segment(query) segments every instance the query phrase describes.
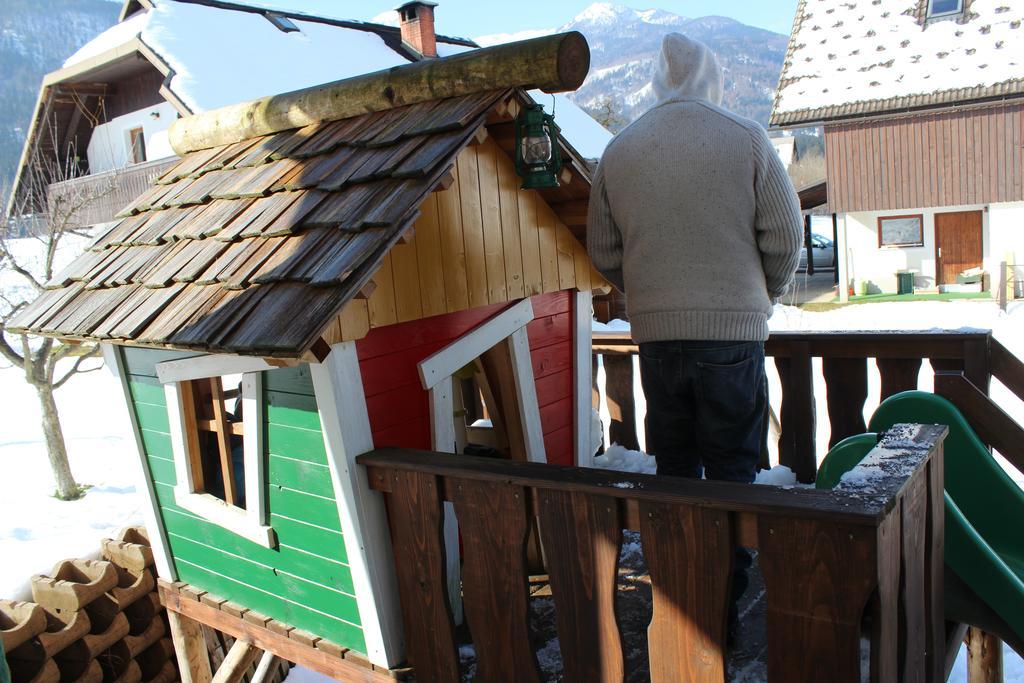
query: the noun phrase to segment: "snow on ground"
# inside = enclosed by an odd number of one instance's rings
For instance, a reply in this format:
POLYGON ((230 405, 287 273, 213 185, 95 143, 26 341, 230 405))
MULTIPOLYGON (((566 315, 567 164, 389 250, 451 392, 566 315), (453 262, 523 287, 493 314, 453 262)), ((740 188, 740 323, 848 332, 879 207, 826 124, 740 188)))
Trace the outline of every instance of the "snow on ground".
POLYGON ((40 425, 40 413, 34 389, 24 382, 20 368, 0 369, 0 413, 3 417, 3 427, 0 431, 0 479, 4 491, 0 503, 0 598, 26 598, 29 576, 48 572, 60 559, 92 556, 98 553, 100 539, 114 535, 121 527, 142 523, 142 499, 137 490, 137 454, 119 382, 104 369, 73 378, 56 393, 73 474, 79 483, 92 485, 85 497, 77 501, 61 501, 52 496, 55 489, 40 425))

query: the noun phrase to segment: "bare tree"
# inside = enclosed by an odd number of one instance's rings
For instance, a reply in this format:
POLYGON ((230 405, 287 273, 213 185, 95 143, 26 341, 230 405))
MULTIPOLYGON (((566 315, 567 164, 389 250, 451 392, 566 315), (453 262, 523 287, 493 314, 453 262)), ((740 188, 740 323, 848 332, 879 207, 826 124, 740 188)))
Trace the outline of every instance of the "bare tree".
POLYGON ((604 96, 599 99, 592 105, 586 108, 587 113, 599 123, 613 133, 621 130, 628 122, 622 113, 623 108, 621 103, 615 98, 611 96, 604 96))
POLYGON ((115 181, 112 177, 98 182, 68 184, 59 192, 49 193, 49 183, 75 179, 81 175, 77 158, 70 149, 68 156, 26 165, 19 190, 11 205, 8 221, 0 229, 0 269, 14 272, 26 286, 0 289, 0 354, 13 365, 23 369, 25 381, 35 388, 42 413, 42 426, 49 460, 56 484, 56 497, 67 501, 84 496, 85 489, 77 483, 71 471, 54 393, 77 374, 99 369, 102 364, 88 364, 87 360, 98 355, 98 345, 65 343, 48 337, 40 338, 8 332, 7 322, 41 294, 54 274, 59 252, 72 237, 88 237, 88 227, 80 227, 77 218, 90 204, 113 191, 115 181), (37 249, 42 258, 33 258, 22 248, 15 248, 12 238, 27 233, 29 238, 38 242, 37 249))
POLYGON ((825 179, 826 175, 825 158, 822 152, 814 150, 801 155, 799 159, 791 164, 788 169, 788 173, 793 184, 798 190, 807 186, 825 179))

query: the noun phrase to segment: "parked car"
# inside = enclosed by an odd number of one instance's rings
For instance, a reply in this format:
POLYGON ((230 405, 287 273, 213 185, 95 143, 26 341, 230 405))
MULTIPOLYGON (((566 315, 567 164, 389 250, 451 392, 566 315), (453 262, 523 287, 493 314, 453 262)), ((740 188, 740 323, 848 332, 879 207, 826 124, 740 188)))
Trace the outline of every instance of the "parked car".
MULTIPOLYGON (((826 237, 811 233, 811 241, 813 256, 813 264, 816 269, 821 268, 830 269, 834 267, 835 263, 835 251, 833 241, 826 237)), ((799 261, 798 270, 806 270, 807 266, 807 258, 806 247, 802 247, 799 261)))

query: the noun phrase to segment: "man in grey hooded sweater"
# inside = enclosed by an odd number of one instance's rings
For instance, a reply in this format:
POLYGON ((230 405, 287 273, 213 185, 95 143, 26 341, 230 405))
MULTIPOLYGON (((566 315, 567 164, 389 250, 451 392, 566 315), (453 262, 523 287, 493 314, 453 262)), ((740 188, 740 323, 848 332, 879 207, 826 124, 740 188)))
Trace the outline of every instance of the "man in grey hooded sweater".
MULTIPOLYGON (((625 295, 633 336, 640 349, 641 380, 647 403, 647 448, 657 459, 659 474, 752 483, 759 457, 767 402, 763 350, 773 304, 792 284, 801 245, 801 217, 796 193, 762 126, 722 109, 723 73, 714 55, 705 45, 675 33, 666 35, 652 85, 657 104, 615 137, 606 150, 593 180, 588 217, 588 250, 595 267, 625 295)), ((750 556, 739 548, 733 568, 733 603, 730 610, 730 636, 736 624, 736 602, 746 588, 750 556)))

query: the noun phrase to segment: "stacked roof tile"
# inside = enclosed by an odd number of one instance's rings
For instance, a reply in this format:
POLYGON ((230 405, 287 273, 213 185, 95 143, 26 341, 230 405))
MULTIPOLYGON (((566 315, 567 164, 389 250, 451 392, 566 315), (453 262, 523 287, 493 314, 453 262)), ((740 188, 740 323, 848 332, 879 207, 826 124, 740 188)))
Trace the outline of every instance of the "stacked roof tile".
POLYGON ((411 105, 306 127, 188 154, 119 215, 119 220, 82 255, 49 282, 43 295, 14 319, 9 327, 58 336, 254 354, 295 356, 311 348, 326 325, 366 283, 384 255, 418 216, 418 206, 452 167, 455 158, 484 123, 489 110, 509 93, 496 91, 411 105))

